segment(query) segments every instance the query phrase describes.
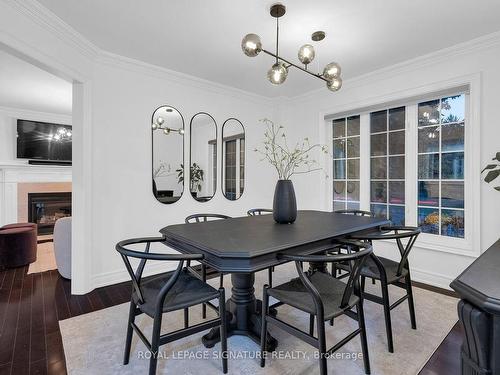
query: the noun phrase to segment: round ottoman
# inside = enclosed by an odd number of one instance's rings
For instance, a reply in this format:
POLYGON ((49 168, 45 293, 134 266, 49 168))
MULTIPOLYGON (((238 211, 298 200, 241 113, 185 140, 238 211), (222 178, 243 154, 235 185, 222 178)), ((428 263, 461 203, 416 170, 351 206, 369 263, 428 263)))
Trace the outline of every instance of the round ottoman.
POLYGON ((0 268, 11 268, 23 266, 36 261, 37 249, 37 233, 36 226, 24 226, 22 227, 4 228, 3 226, 0 230, 0 268))
POLYGON ((16 223, 12 224, 9 224, 4 226, 0 228, 0 230, 6 229, 19 228, 26 227, 33 228, 37 228, 37 224, 33 223, 16 223))

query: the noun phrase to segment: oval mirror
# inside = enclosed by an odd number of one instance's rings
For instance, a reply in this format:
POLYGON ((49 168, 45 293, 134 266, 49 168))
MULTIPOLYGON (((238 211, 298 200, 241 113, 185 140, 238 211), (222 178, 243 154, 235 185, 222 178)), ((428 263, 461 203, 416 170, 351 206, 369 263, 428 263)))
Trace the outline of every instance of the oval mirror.
POLYGON ((155 197, 159 202, 167 204, 173 203, 180 199, 182 195, 184 186, 184 121, 182 116, 179 111, 170 106, 161 106, 155 110, 152 116, 152 122, 151 126, 152 136, 152 183, 153 193, 155 197))
POLYGON ((217 126, 213 117, 206 113, 200 112, 192 117, 190 124, 190 179, 189 184, 191 196, 196 200, 200 202, 205 202, 210 200, 214 195, 216 190, 217 184, 217 126))
POLYGON ((243 194, 245 177, 245 131, 242 123, 238 120, 234 118, 230 118, 224 122, 222 129, 222 187, 224 196, 229 200, 237 200, 243 194))

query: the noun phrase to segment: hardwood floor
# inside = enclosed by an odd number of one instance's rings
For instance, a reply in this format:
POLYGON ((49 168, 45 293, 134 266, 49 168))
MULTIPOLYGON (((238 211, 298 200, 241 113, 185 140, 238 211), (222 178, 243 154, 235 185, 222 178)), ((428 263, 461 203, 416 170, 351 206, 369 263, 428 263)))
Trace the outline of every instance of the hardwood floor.
MULTIPOLYGON (((32 274, 27 274, 28 267, 0 271, 0 375, 49 374, 66 374, 66 364, 58 321, 129 301, 131 288, 130 283, 123 283, 97 289, 85 295, 77 296, 70 294, 70 281, 61 278, 56 270, 32 274)), ((460 373, 460 365, 459 358, 461 338, 461 328, 457 323, 420 373, 420 375, 455 375, 460 373)))

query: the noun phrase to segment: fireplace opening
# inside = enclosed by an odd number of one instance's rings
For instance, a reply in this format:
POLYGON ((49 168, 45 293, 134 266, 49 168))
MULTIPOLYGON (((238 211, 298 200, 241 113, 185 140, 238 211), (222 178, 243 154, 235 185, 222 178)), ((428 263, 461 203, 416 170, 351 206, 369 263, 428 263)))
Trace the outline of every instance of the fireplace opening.
POLYGON ((64 217, 71 216, 71 211, 72 207, 71 202, 71 192, 52 192, 48 193, 28 193, 28 221, 37 224, 39 235, 43 235, 52 234, 55 222, 59 219, 64 217))

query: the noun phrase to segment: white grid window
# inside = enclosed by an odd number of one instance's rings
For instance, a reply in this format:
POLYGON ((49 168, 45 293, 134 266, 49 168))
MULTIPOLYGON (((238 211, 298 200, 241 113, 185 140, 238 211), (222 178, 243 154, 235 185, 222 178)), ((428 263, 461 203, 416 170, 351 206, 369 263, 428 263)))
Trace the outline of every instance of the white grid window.
POLYGON ((360 115, 333 120, 333 210, 354 209, 359 209, 360 205, 360 115))

